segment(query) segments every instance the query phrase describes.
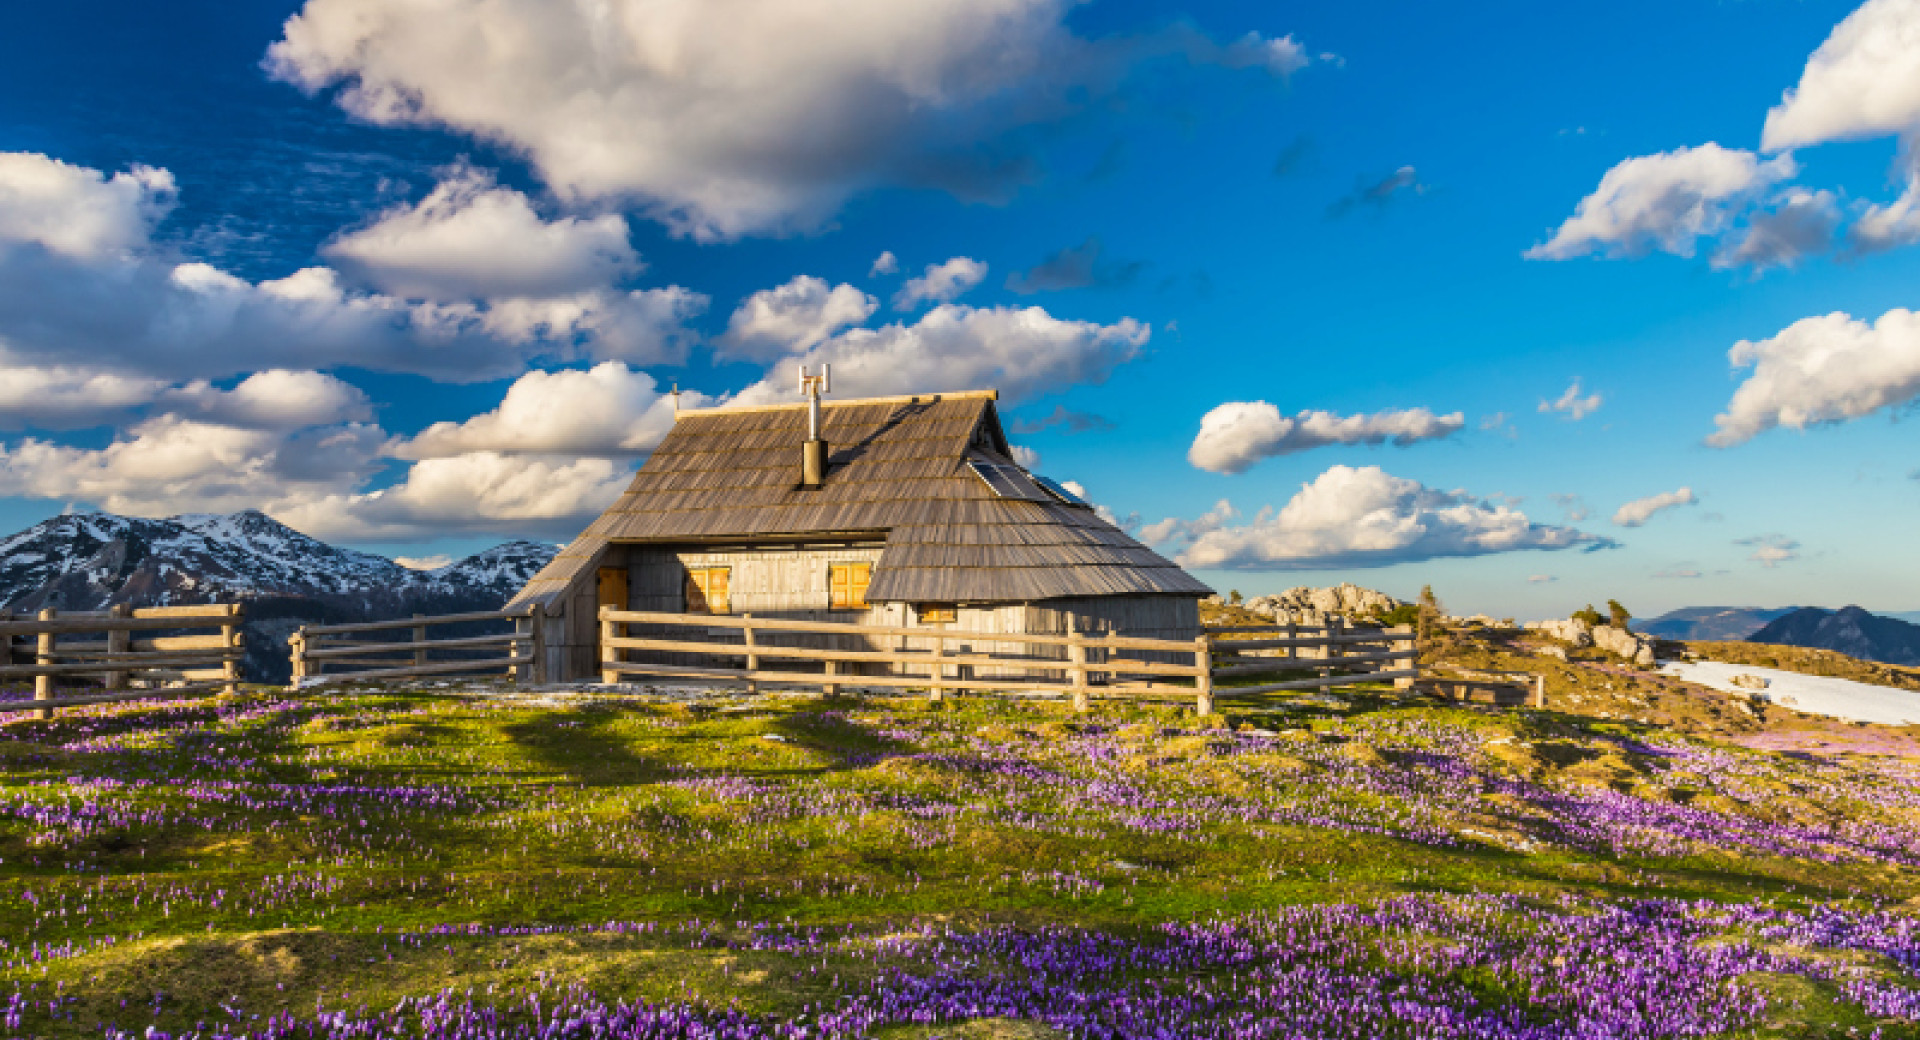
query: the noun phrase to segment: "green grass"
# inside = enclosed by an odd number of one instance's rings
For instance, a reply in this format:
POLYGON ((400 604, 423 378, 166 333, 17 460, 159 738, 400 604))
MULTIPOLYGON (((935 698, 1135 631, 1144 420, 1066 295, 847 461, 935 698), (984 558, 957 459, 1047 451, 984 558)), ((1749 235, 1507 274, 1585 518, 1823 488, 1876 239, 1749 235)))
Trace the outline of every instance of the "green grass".
MULTIPOLYGON (((34 1018, 32 1035, 88 1036, 154 1006, 175 1029, 204 1019, 223 1003, 300 1012, 328 1002, 380 1006, 445 987, 511 994, 556 974, 612 995, 699 999, 786 1015, 874 971, 855 955, 800 965, 784 954, 688 946, 700 929, 735 936, 751 922, 857 928, 876 935, 930 921, 956 926, 1065 924, 1141 936, 1160 924, 1304 903, 1368 902, 1410 893, 1508 893, 1534 900, 1660 897, 1779 904, 1895 902, 1920 896, 1920 871, 1880 856, 1826 863, 1734 846, 1624 853, 1567 837, 1537 800, 1488 792, 1462 798, 1395 787, 1424 784, 1431 755, 1465 756, 1478 770, 1557 791, 1614 792, 1664 805, 1695 803, 1768 825, 1867 817, 1912 830, 1909 810, 1873 797, 1901 767, 1876 761, 1816 762, 1727 750, 1733 764, 1707 778, 1671 772, 1660 753, 1621 740, 1651 733, 1562 714, 1443 708, 1365 695, 1343 710, 1273 698, 1208 720, 1176 707, 1100 705, 1092 718, 1037 701, 773 698, 693 707, 635 701, 556 709, 424 693, 328 692, 294 698, 264 695, 229 706, 115 707, 0 728, 0 932, 12 945, 113 944, 0 971, 0 995, 23 985, 75 997, 64 1018, 34 1018), (401 938, 399 933, 464 924, 549 929, 549 934, 401 938), (1272 731, 1284 738, 1258 751, 1223 750, 1220 727, 1272 731), (1161 810, 1080 797, 1097 783, 1121 784, 1161 810), (1284 808, 1334 817, 1344 825, 1235 818, 1284 808), (108 814, 90 823, 35 822, 27 807, 108 814)), ((984 1021, 942 1035, 1016 1038, 1058 1035, 1028 1024, 984 1021)), ((1821 1022, 1866 1023, 1817 985, 1800 999, 1821 1022)))

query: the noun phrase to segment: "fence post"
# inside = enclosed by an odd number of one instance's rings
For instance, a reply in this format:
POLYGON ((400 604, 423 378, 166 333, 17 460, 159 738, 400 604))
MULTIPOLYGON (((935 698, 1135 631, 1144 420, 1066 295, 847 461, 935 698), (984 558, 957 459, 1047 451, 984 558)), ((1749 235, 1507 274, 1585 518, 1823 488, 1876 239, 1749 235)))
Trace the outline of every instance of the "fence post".
MULTIPOLYGON (((941 662, 946 655, 946 637, 944 624, 936 628, 934 636, 934 645, 933 662, 930 669, 930 675, 937 682, 946 678, 945 667, 941 662)), ((942 702, 944 692, 940 685, 931 686, 929 699, 931 703, 942 702)))
POLYGON ((612 685, 620 682, 620 672, 606 666, 618 662, 620 658, 617 650, 610 645, 616 634, 618 623, 607 616, 611 607, 602 607, 600 612, 601 630, 601 644, 604 658, 602 662, 601 679, 603 684, 612 685))
POLYGON ((1108 667, 1106 674, 1108 684, 1117 686, 1122 684, 1122 679, 1117 664, 1121 659, 1119 655, 1119 648, 1112 644, 1119 638, 1118 628, 1109 627, 1104 636, 1106 643, 1102 651, 1103 661, 1108 667))
POLYGON ((1330 696, 1333 688, 1334 668, 1332 663, 1339 651, 1339 645, 1336 641, 1341 629, 1341 619, 1336 615, 1328 615, 1326 618, 1322 660, 1326 662, 1319 669, 1322 681, 1319 687, 1319 693, 1323 696, 1330 696))
MULTIPOLYGON (((55 647, 55 637, 50 631, 38 634, 36 664, 43 666, 52 666, 55 647)), ((34 700, 52 700, 54 689, 54 675, 36 675, 34 700)), ((53 608, 45 608, 39 612, 38 619, 44 621, 55 620, 58 612, 53 608)), ((54 717, 54 709, 42 708, 35 711, 35 719, 48 720, 54 717)))
POLYGON ((300 626, 288 638, 290 652, 291 674, 290 681, 293 689, 299 689, 306 677, 307 663, 305 659, 306 645, 305 626, 300 626))
POLYGON ((751 623, 753 615, 749 612, 742 614, 742 620, 747 623, 743 629, 744 642, 747 649, 745 657, 745 667, 748 673, 746 688, 749 695, 757 695, 759 691, 758 681, 751 675, 759 670, 759 658, 755 650, 757 646, 757 638, 755 629, 751 623))
POLYGON ((538 685, 545 681, 545 663, 546 651, 545 644, 544 605, 537 600, 529 605, 528 614, 530 645, 528 653, 533 660, 522 666, 521 683, 528 685, 538 685))
POLYGON ((1067 619, 1067 634, 1069 638, 1069 678, 1073 711, 1082 712, 1089 710, 1090 702, 1088 685, 1086 640, 1079 631, 1076 616, 1069 612, 1067 619))
MULTIPOLYGON (((428 652, 424 647, 417 645, 426 643, 428 639, 428 628, 424 625, 415 627, 412 631, 413 641, 416 645, 413 656, 414 666, 425 666, 428 662, 428 652)), ((423 619, 426 615, 415 613, 412 618, 419 620, 423 619)))
POLYGON ((1213 693, 1211 637, 1204 633, 1195 639, 1196 711, 1203 717, 1214 713, 1213 693))
MULTIPOLYGON (((107 653, 112 654, 126 654, 130 648, 130 630, 123 628, 109 628, 107 635, 107 653)), ((119 689, 127 685, 129 673, 121 671, 106 673, 103 680, 105 690, 119 689)), ((109 610, 110 619, 123 619, 129 617, 131 609, 127 603, 114 604, 109 610)))
POLYGON ((232 695, 239 693, 240 673, 240 660, 234 653, 242 644, 239 622, 243 609, 240 603, 227 604, 225 623, 221 624, 223 694, 232 695))
MULTIPOLYGON (((1392 633, 1401 637, 1390 644, 1395 651, 1404 652, 1411 652, 1416 655, 1406 659, 1403 663, 1403 668, 1397 669, 1393 667, 1394 662, 1388 662, 1389 670, 1411 670, 1417 673, 1418 669, 1417 647, 1414 640, 1412 625, 1400 625, 1390 629, 1392 633)), ((1409 690, 1414 689, 1417 675, 1396 679, 1393 687, 1397 690, 1409 690)))
POLYGON ((1285 651, 1285 657, 1291 663, 1297 661, 1299 656, 1299 648, 1295 642, 1298 637, 1298 624, 1290 621, 1285 626, 1285 637, 1289 642, 1285 651))
POLYGON ((1537 709, 1544 709, 1546 705, 1545 674, 1536 674, 1534 677, 1535 681, 1531 706, 1537 709))

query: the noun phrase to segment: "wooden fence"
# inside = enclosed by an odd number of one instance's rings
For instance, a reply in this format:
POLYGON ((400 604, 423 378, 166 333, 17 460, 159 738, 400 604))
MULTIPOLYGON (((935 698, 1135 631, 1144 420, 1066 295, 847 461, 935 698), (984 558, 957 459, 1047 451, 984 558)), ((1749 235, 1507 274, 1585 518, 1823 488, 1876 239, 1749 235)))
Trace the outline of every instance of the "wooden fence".
POLYGON ((532 682, 544 657, 544 635, 539 604, 526 611, 470 613, 432 616, 415 615, 412 619, 327 626, 302 626, 289 639, 292 664, 292 684, 295 689, 333 682, 369 681, 503 671, 523 683, 532 682), (472 630, 503 622, 512 623, 511 632, 430 638, 430 629, 442 625, 472 630))
POLYGON ((1223 694, 1248 695, 1287 691, 1316 690, 1326 693, 1337 687, 1391 681, 1397 690, 1411 689, 1419 675, 1414 632, 1409 625, 1392 628, 1354 627, 1335 617, 1325 626, 1284 625, 1209 627, 1216 653, 1213 677, 1223 694), (1309 671, 1314 675, 1244 686, 1231 686, 1234 679, 1309 671))
POLYGON ((1070 632, 1064 635, 965 632, 936 627, 903 628, 733 616, 627 611, 601 609, 602 682, 613 684, 630 675, 746 682, 751 690, 761 683, 822 686, 831 695, 844 684, 929 690, 936 699, 949 690, 1066 693, 1077 709, 1086 709, 1093 695, 1140 698, 1192 695, 1201 714, 1213 712, 1215 697, 1390 681, 1409 687, 1417 674, 1411 629, 1376 630, 1275 628, 1211 630, 1190 641, 1070 632), (1240 688, 1220 688, 1221 679, 1296 671, 1318 672, 1316 676, 1240 688), (1373 667, 1397 661, 1408 663, 1402 670, 1373 667))
POLYGON ((0 701, 0 712, 35 711, 35 718, 50 719, 56 708, 172 696, 218 688, 230 693, 238 690, 243 644, 243 610, 239 603, 130 609, 121 604, 108 612, 62 613, 50 608, 29 619, 0 614, 0 680, 33 678, 33 701, 0 701), (76 678, 99 683, 102 692, 56 695, 56 680, 76 678), (201 629, 218 629, 217 634, 181 634, 201 629))
POLYGON ((1426 689, 1435 696, 1464 703, 1489 704, 1499 706, 1524 706, 1545 708, 1545 675, 1535 673, 1504 671, 1497 672, 1451 669, 1452 674, 1430 676, 1424 682, 1426 689))

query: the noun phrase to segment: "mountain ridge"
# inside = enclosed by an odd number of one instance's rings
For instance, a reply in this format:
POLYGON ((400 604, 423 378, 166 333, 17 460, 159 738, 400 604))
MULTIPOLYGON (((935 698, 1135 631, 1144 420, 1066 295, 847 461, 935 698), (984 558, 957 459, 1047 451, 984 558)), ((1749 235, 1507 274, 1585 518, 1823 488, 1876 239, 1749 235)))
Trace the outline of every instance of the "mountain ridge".
POLYGON ((1687 641, 1739 641, 1745 639, 1772 621, 1799 608, 1793 606, 1776 608, 1712 606, 1678 608, 1651 620, 1635 625, 1644 633, 1665 639, 1687 641))
POLYGON ((1895 665, 1920 665, 1920 626, 1903 620, 1873 614, 1857 606, 1849 605, 1838 610, 1804 607, 1779 617, 1748 637, 1748 642, 1796 646, 1832 650, 1857 658, 1895 665))
POLYGON ((0 611, 29 614, 48 607, 71 611, 97 611, 122 603, 137 607, 232 602, 247 603, 247 675, 255 681, 284 681, 289 671, 285 636, 302 624, 332 624, 497 609, 555 554, 557 547, 529 541, 510 541, 432 571, 415 571, 385 557, 334 546, 303 534, 253 509, 232 514, 186 514, 165 518, 126 517, 108 513, 78 513, 54 517, 0 540, 0 611))

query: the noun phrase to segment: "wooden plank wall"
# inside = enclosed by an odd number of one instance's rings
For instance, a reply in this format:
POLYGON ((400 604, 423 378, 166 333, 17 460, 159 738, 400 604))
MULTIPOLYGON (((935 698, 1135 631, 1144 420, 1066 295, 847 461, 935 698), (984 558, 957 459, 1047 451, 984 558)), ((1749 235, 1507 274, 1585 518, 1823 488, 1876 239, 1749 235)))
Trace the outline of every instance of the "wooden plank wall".
MULTIPOLYGON (((664 549, 611 544, 564 600, 563 617, 547 619, 547 682, 590 680, 599 674, 597 595, 593 576, 600 566, 625 566, 629 573, 629 610, 679 613, 685 610, 684 589, 688 567, 729 566, 730 612, 772 618, 899 627, 919 626, 916 607, 903 604, 878 604, 863 612, 830 610, 829 569, 834 563, 878 562, 883 549, 875 545, 794 549, 780 548, 716 551, 664 549)), ((1169 596, 1071 598, 1031 604, 961 606, 947 632, 988 637, 997 634, 1067 634, 1070 618, 1080 632, 1182 640, 1192 639, 1201 631, 1197 599, 1169 596)), ((931 649, 930 639, 800 634, 795 645, 822 645, 851 650, 931 649)), ((984 639, 962 643, 970 653, 1066 657, 1066 650, 984 639)), ((1164 655, 1140 654, 1143 660, 1164 655)))

